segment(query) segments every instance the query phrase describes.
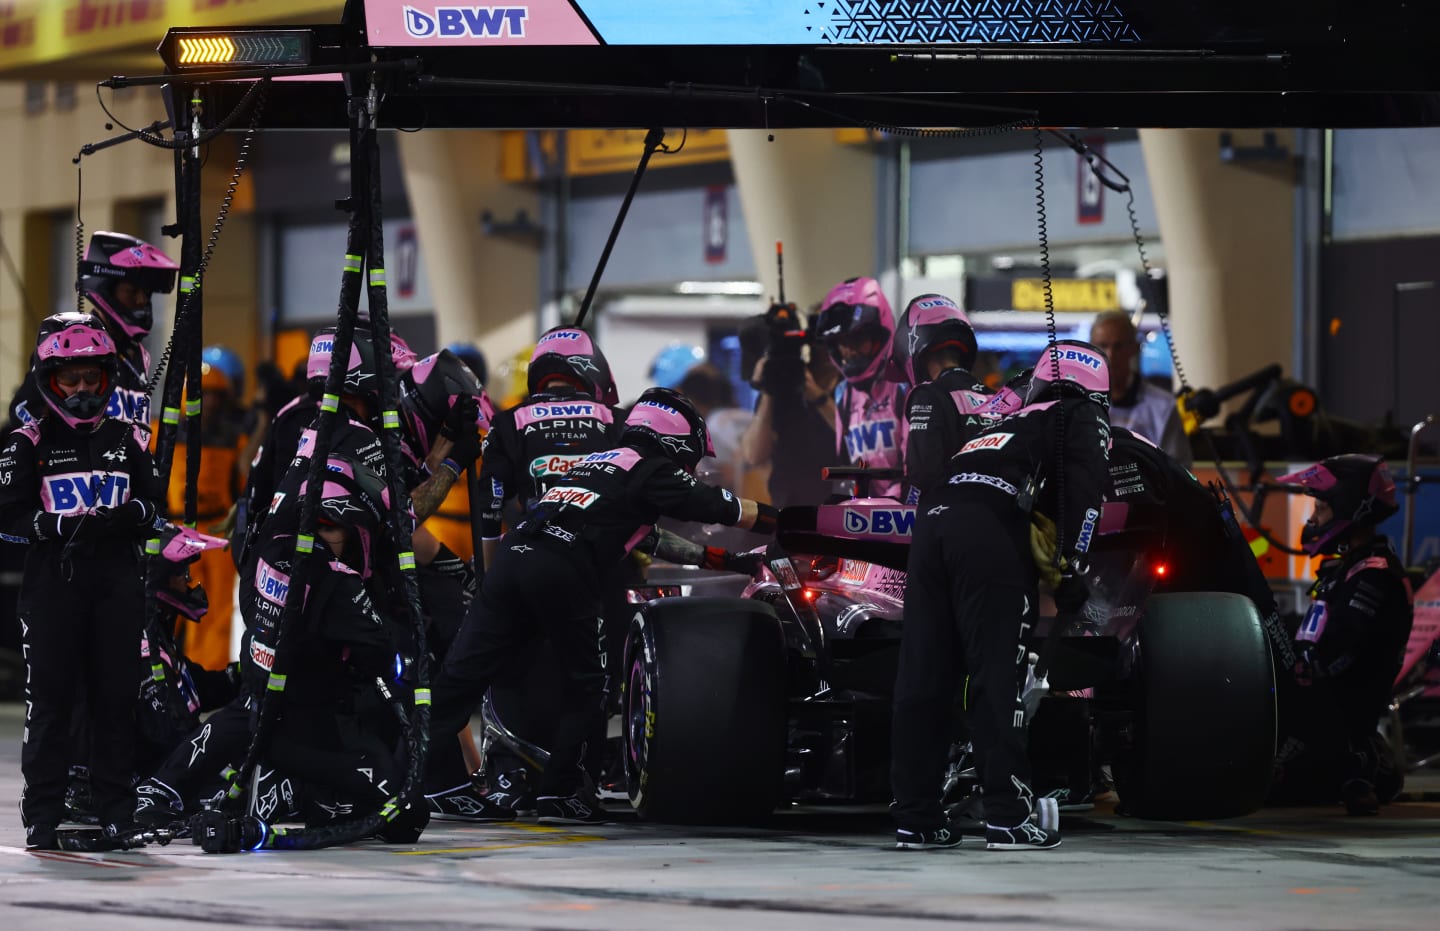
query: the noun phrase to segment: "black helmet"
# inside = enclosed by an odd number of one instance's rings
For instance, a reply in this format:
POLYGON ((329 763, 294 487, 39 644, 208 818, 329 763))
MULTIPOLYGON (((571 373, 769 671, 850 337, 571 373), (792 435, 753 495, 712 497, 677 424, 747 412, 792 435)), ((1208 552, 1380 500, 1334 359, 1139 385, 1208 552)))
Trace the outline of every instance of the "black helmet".
POLYGON ((1312 555, 1338 552, 1350 530, 1375 526, 1399 511, 1395 483, 1383 458, 1373 454, 1346 454, 1328 458, 1303 470, 1279 477, 1279 483, 1301 486, 1307 494, 1328 504, 1332 513, 1331 519, 1319 525, 1309 520, 1302 531, 1302 548, 1312 555))
MULTIPOLYGON (((318 520, 320 524, 343 527, 350 531, 341 561, 365 578, 369 578, 375 569, 377 548, 384 537, 384 529, 390 504, 389 490, 381 476, 363 463, 343 454, 332 454, 328 459, 322 485, 318 520)), ((307 493, 302 485, 301 496, 307 493)))
POLYGON ((588 333, 582 329, 562 326, 553 328, 542 335, 532 353, 527 370, 527 389, 532 395, 545 390, 547 383, 558 378, 568 384, 579 384, 587 394, 604 404, 613 405, 618 403, 618 394, 611 371, 603 354, 588 333))
POLYGON ((666 455, 688 472, 693 474, 701 458, 715 455, 703 417, 685 396, 671 389, 653 387, 644 391, 628 413, 621 440, 628 445, 648 446, 666 455))
MULTIPOLYGON (((349 360, 342 389, 343 393, 363 398, 374 408, 378 409, 380 396, 378 369, 372 337, 368 329, 357 326, 354 331, 349 360)), ((330 326, 317 331, 312 339, 306 369, 307 380, 312 396, 318 399, 323 392, 328 376, 337 328, 330 326)))
POLYGON ((149 293, 169 293, 174 287, 179 266, 157 248, 133 236, 97 230, 92 236, 84 257, 78 268, 78 282, 80 288, 108 322, 131 339, 137 340, 147 335, 153 324, 153 310, 149 301, 137 308, 124 307, 115 297, 115 284, 120 281, 126 281, 149 293))
POLYGON ((915 385, 927 380, 923 358, 928 352, 945 347, 953 348, 961 358, 961 367, 968 370, 973 366, 977 348, 975 334, 964 312, 948 297, 932 293, 922 295, 909 302, 896 325, 891 356, 893 362, 905 375, 910 384, 915 385))
POLYGON ((427 456, 444 421, 457 397, 472 396, 478 398, 482 421, 479 425, 482 430, 487 430, 494 409, 472 369, 458 356, 446 348, 437 353, 419 360, 412 369, 401 374, 399 396, 404 426, 420 457, 427 456))

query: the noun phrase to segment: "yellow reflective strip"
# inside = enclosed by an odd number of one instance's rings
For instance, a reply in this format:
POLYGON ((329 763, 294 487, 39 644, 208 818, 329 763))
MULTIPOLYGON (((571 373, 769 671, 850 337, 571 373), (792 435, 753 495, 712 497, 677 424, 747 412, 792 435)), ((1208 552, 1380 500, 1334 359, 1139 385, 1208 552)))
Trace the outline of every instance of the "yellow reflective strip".
POLYGON ((413 571, 416 566, 414 552, 402 552, 399 556, 399 562, 400 568, 404 571, 413 571))
POLYGON ((343 266, 344 271, 357 273, 361 271, 363 264, 363 260, 361 256, 353 254, 346 254, 344 259, 343 266))
POLYGON ((369 273, 369 281, 372 286, 380 286, 382 287, 386 285, 386 277, 385 268, 372 268, 369 273))
POLYGON ((304 553, 312 553, 314 546, 314 537, 309 535, 299 535, 297 538, 297 551, 304 553))
POLYGON ((199 399, 193 401, 187 401, 186 406, 186 410, 187 416, 200 416, 202 403, 199 399))
POLYGON ((382 421, 384 429, 400 429, 400 424, 398 412, 393 410, 388 410, 383 412, 382 417, 382 421))
POLYGON ((238 774, 237 770, 230 766, 228 766, 221 772, 222 779, 229 780, 238 774))
POLYGON ((163 409, 162 416, 162 421, 167 424, 174 425, 178 425, 180 412, 179 408, 174 408, 168 407, 163 409))
POLYGON ((152 674, 152 679, 156 681, 164 681, 164 665, 158 662, 153 664, 151 668, 152 674))
POLYGON ((423 689, 416 689, 414 693, 414 700, 416 705, 429 705, 431 702, 431 690, 427 688, 423 689))
POLYGON ((146 541, 145 546, 146 553, 149 555, 158 555, 160 551, 160 541, 157 537, 146 541))
POLYGON ((285 690, 287 676, 273 673, 269 677, 267 684, 267 689, 271 691, 282 692, 285 690))
POLYGON ((182 276, 180 280, 180 293, 188 293, 194 290, 196 286, 196 278, 193 276, 182 276))
POLYGON ((393 820, 398 812, 395 802, 392 800, 386 803, 379 812, 380 816, 387 821, 393 820))
POLYGON ((340 401, 338 395, 330 394, 325 394, 322 399, 321 410, 332 413, 337 411, 340 401))
POLYGON ((239 797, 241 790, 238 784, 232 785, 227 794, 228 798, 234 799, 239 797))

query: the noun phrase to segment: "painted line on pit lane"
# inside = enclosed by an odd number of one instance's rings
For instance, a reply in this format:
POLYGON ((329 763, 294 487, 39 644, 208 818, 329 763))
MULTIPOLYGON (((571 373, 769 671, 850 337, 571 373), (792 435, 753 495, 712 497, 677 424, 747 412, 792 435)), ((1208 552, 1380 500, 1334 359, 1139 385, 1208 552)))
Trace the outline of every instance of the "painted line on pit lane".
POLYGON ((514 842, 488 845, 456 847, 430 850, 394 851, 395 856, 420 856, 478 852, 596 842, 607 840, 607 838, 595 835, 579 834, 572 833, 561 827, 513 822, 495 822, 488 826, 500 827, 539 835, 556 835, 541 839, 529 840, 518 840, 514 842))
POLYGON ((30 857, 54 862, 75 863, 105 868, 147 868, 156 866, 157 864, 105 859, 86 855, 78 852, 55 850, 31 850, 24 848, 5 846, 0 846, 0 853, 30 857))

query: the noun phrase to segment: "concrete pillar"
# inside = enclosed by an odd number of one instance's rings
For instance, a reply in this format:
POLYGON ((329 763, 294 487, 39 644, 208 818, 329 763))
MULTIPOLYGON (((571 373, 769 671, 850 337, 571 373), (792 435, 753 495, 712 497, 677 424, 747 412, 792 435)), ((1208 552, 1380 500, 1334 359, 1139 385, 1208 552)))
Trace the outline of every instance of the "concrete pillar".
POLYGON ((539 216, 539 195, 533 190, 505 182, 501 175, 501 140, 497 131, 444 131, 403 134, 398 138, 405 183, 436 306, 437 339, 440 345, 461 339, 477 342, 493 370, 503 358, 534 342, 541 250, 533 242, 484 235, 479 215, 487 208, 499 222, 509 221, 522 208, 533 218, 539 216))
POLYGON ((774 132, 772 143, 764 130, 731 130, 728 134, 731 159, 757 271, 767 297, 778 294, 775 241, 784 242, 786 298, 804 309, 820 301, 833 285, 848 277, 878 274, 876 250, 876 161, 867 146, 837 145, 833 130, 790 130, 774 132))
MULTIPOLYGON (((1289 367, 1293 358, 1294 210, 1295 173, 1291 161, 1221 162, 1218 130, 1142 129, 1140 136, 1165 252, 1175 344, 1191 385, 1215 387, 1276 361, 1289 367)), ((1231 131, 1234 147, 1261 146, 1260 131, 1231 131)), ((1277 132, 1277 145, 1293 148, 1292 131, 1277 132)))

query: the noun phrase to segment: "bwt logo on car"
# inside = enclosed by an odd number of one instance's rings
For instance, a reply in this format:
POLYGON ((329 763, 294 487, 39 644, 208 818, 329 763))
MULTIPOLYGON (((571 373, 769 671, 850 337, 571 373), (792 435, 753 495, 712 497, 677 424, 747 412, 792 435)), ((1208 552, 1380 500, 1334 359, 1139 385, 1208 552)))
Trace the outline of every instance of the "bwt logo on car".
POLYGON ((537 344, 543 344, 554 341, 563 341, 574 342, 580 340, 582 334, 575 331, 561 331, 543 335, 537 344))
POLYGON ((406 32, 414 38, 456 38, 469 37, 476 38, 525 37, 524 22, 528 17, 528 7, 482 6, 436 6, 430 14, 406 5, 403 9, 406 32))
POLYGON ((311 351, 312 354, 323 354, 328 355, 333 354, 333 339, 328 338, 317 338, 312 342, 311 351))
POLYGON ((879 509, 868 511, 846 509, 844 516, 844 529, 851 534, 870 533, 880 535, 908 536, 912 534, 915 517, 914 509, 903 509, 879 509))

